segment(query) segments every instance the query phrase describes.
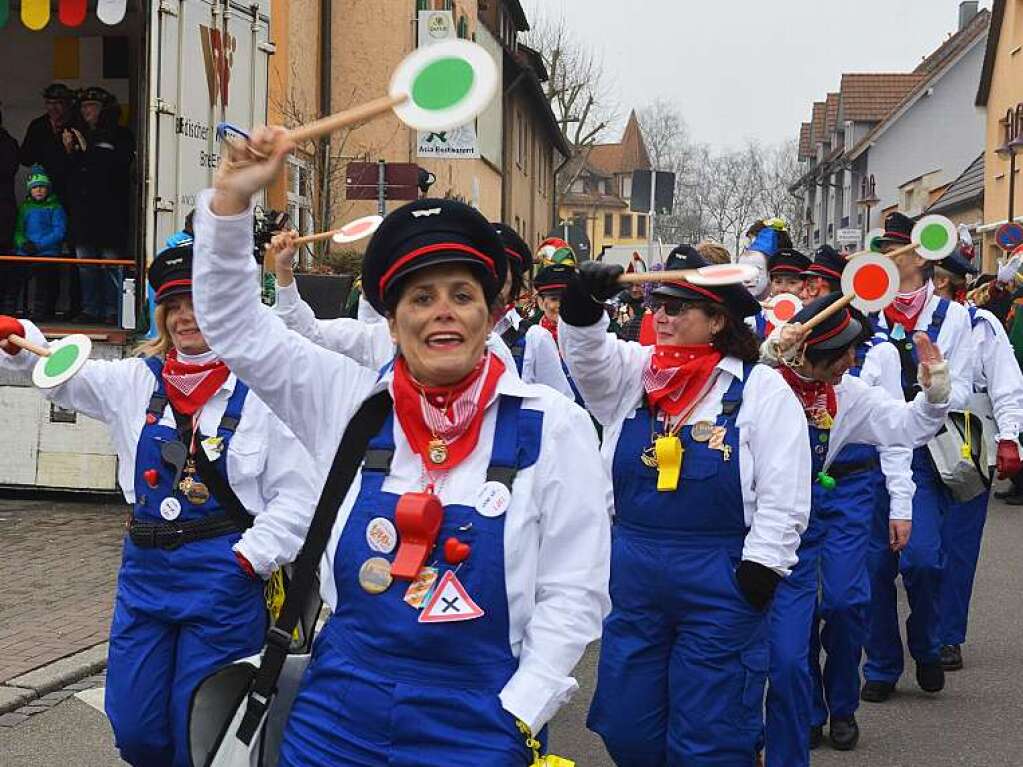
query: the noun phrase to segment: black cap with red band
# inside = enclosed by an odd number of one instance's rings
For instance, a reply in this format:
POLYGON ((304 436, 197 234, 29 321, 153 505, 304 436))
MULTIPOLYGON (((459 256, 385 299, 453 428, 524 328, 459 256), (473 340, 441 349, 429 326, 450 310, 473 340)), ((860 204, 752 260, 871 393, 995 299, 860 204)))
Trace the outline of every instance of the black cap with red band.
MULTIPOLYGON (((807 348, 826 350, 840 349, 855 342, 863 331, 863 326, 852 314, 847 306, 824 320, 812 329, 805 343, 807 348)), ((843 293, 834 292, 815 300, 804 306, 792 319, 791 323, 805 323, 835 302, 841 300, 843 293)))
POLYGON ((831 246, 825 244, 818 248, 815 253, 813 262, 807 269, 802 272, 801 277, 821 277, 834 283, 840 283, 842 275, 846 265, 846 259, 831 246))
POLYGON ((509 268, 521 275, 532 273, 533 263, 532 251, 527 244, 515 230, 507 224, 497 222, 492 225, 502 240, 506 254, 508 258, 509 268))
MULTIPOLYGON (((760 304, 742 284, 707 287, 685 282, 659 282, 652 292, 653 295, 679 298, 690 301, 708 301, 722 305, 738 318, 753 316, 761 310, 760 304)), ((680 245, 672 251, 665 263, 665 270, 697 269, 711 264, 696 249, 689 245, 680 245)))
POLYGON ((489 305, 494 302, 506 277, 508 257, 503 244, 492 224, 476 210, 467 205, 453 200, 424 198, 405 205, 389 214, 374 234, 367 247, 363 268, 363 287, 365 298, 381 314, 388 314, 405 276, 426 267, 452 263, 463 263, 477 275, 489 305))
POLYGON ((171 296, 192 294, 192 274, 193 252, 192 240, 188 240, 166 249, 159 253, 150 266, 148 272, 148 280, 155 293, 155 299, 158 304, 171 296))
POLYGON ((541 269, 536 275, 533 281, 533 287, 538 294, 542 295, 563 292, 576 273, 576 269, 566 264, 552 264, 541 269))
POLYGON ((768 272, 772 277, 776 274, 788 274, 800 278, 803 272, 809 268, 811 264, 810 258, 801 252, 793 248, 782 248, 768 258, 767 263, 768 272))
POLYGON ((889 245, 906 245, 912 241, 912 231, 915 225, 915 220, 902 213, 896 211, 891 213, 885 218, 883 236, 875 240, 878 247, 889 245))

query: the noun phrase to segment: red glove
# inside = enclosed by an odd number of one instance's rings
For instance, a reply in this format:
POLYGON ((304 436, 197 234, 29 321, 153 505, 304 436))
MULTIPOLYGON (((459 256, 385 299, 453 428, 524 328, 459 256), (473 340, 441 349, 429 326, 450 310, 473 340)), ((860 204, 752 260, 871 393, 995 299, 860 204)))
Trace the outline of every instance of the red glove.
POLYGON ((1010 440, 1000 440, 997 447, 996 466, 998 479, 1007 479, 1012 477, 1019 473, 1023 465, 1021 461, 1018 442, 1010 440))
POLYGON ((9 336, 13 335, 25 338, 25 329, 22 323, 13 317, 5 315, 0 315, 0 349, 11 355, 16 355, 21 351, 20 347, 15 346, 5 341, 9 336))
POLYGON ((234 551, 235 558, 238 564, 247 575, 254 579, 259 579, 252 565, 246 557, 238 551, 234 551))

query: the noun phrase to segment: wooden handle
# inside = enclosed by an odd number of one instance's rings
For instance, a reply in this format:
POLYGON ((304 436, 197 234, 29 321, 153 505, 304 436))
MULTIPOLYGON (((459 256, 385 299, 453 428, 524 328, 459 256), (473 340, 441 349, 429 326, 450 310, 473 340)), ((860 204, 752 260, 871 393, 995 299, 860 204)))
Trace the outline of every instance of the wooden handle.
POLYGON ((846 260, 850 261, 858 257, 866 255, 875 254, 883 255, 892 258, 908 253, 916 251, 919 246, 915 243, 909 243, 886 253, 881 253, 878 251, 866 250, 857 252, 850 255, 846 260))
POLYGON ((339 229, 335 229, 333 230, 325 231, 296 238, 293 243, 297 247, 315 242, 329 239, 343 230, 339 229))
POLYGON ((689 276, 697 272, 695 270, 670 270, 666 271, 637 273, 624 273, 620 275, 617 281, 620 284, 634 284, 673 281, 687 281, 689 276))
POLYGON ((8 343, 42 357, 47 357, 51 356, 50 350, 33 343, 17 335, 9 335, 6 339, 8 343))
POLYGON ((856 298, 855 294, 851 293, 844 296, 813 317, 805 323, 801 325, 801 329, 806 331, 811 330, 829 317, 835 314, 850 304, 856 298))
POLYGON ((287 139, 297 144, 329 134, 345 127, 356 125, 366 122, 392 109, 408 100, 409 96, 405 94, 397 96, 387 96, 381 97, 344 111, 336 113, 291 130, 286 133, 287 139))

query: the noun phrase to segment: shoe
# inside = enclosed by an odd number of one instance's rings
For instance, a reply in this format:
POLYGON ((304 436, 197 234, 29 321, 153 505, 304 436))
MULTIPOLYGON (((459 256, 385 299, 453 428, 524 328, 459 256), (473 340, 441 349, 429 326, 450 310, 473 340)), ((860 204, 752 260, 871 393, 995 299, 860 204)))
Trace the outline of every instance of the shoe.
POLYGON ((944 670, 940 662, 932 662, 930 663, 918 663, 916 669, 916 679, 919 687, 924 691, 930 693, 937 693, 943 689, 945 682, 945 677, 944 670))
POLYGON ((810 750, 814 750, 820 747, 823 741, 823 725, 817 725, 810 728, 809 747, 810 750))
POLYGON ((963 663, 961 649, 959 645, 945 645, 940 648, 940 664, 945 671, 954 671, 963 669, 963 663))
POLYGON ((895 690, 896 685, 892 682, 876 681, 867 680, 863 685, 860 696, 863 701, 879 703, 887 701, 891 696, 895 690))
POLYGON ((1009 489, 1001 491, 996 491, 992 494, 996 499, 1005 500, 1011 497, 1014 497, 1018 495, 1018 490, 1014 487, 1010 487, 1009 489))
POLYGON ((859 737, 859 728, 854 716, 838 719, 832 718, 830 724, 830 730, 829 734, 832 745, 836 750, 843 751, 851 751, 856 747, 859 737))
POLYGON ((1011 506, 1023 506, 1023 495, 1010 495, 1004 499, 1004 503, 1011 506))

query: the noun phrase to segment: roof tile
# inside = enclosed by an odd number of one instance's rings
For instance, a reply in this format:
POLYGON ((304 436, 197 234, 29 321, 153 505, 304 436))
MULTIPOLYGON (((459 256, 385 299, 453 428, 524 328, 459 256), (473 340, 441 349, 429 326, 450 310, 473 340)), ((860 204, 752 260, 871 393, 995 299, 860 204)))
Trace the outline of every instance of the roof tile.
POLYGON ((865 122, 879 122, 914 88, 928 76, 921 73, 845 73, 841 80, 841 107, 842 117, 846 120, 865 122))
POLYGON ((799 140, 798 159, 809 159, 812 155, 812 147, 810 139, 811 129, 811 124, 807 122, 801 124, 800 129, 799 140))

